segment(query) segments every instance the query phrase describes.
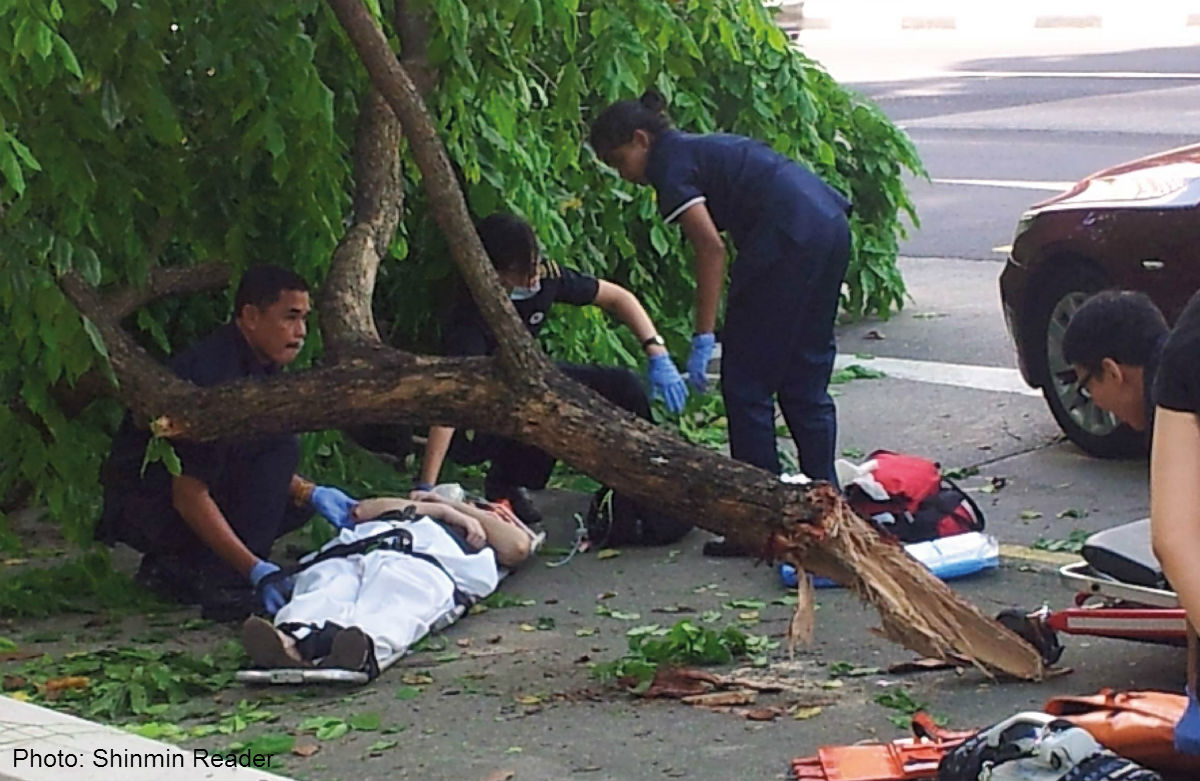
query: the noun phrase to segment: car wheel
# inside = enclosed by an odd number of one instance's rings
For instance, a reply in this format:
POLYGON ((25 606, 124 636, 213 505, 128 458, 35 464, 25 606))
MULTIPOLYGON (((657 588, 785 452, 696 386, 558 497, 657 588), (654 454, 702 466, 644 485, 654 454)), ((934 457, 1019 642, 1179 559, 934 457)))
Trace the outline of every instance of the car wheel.
POLYGON ((1053 416, 1068 439, 1093 456, 1104 458, 1132 457, 1144 453, 1144 437, 1092 403, 1078 393, 1076 374, 1062 356, 1062 340, 1071 317, 1090 296, 1104 287, 1104 280, 1096 271, 1081 266, 1058 274, 1046 284, 1038 309, 1032 336, 1040 352, 1038 363, 1043 369, 1042 392, 1053 416))

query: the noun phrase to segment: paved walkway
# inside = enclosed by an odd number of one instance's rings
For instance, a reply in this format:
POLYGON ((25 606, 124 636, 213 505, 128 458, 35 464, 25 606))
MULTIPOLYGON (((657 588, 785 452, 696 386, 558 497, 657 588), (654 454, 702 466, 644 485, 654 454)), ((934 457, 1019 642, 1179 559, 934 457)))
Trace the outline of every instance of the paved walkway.
MULTIPOLYGON (((227 755, 187 749, 137 736, 120 730, 0 695, 0 781, 159 781, 168 777, 173 781, 285 781, 289 779, 252 767, 225 767, 227 755)), ((233 754, 233 763, 262 765, 270 761, 264 755, 244 753, 241 758, 233 754)))

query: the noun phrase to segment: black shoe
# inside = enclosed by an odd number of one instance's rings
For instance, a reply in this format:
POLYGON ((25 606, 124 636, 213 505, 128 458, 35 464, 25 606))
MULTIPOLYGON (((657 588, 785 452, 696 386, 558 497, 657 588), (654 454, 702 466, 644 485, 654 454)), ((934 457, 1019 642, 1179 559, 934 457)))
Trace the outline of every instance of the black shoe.
POLYGON ((542 514, 534 504, 528 490, 524 487, 492 484, 494 485, 485 485, 485 498, 490 501, 508 500, 515 515, 524 523, 531 526, 542 523, 543 519, 542 514))
POLYGON ((753 551, 739 544, 733 542, 725 538, 710 540, 705 543, 702 550, 705 556, 716 557, 748 557, 754 555, 753 551))
POLYGON ((319 662, 318 667, 324 669, 336 669, 367 673, 369 679, 374 679, 380 672, 374 652, 374 644, 371 638, 357 626, 340 630, 334 637, 330 653, 319 662))

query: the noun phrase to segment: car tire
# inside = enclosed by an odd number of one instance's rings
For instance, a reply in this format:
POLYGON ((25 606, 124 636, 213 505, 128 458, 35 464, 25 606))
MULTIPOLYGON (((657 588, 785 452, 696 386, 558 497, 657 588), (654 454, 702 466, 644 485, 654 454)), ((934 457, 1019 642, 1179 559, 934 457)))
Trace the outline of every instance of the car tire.
POLYGON ((1042 290, 1034 308, 1030 331, 1033 356, 1043 395, 1054 418, 1067 438, 1090 455, 1102 458, 1126 458, 1144 455, 1146 438, 1077 394, 1073 374, 1061 355, 1062 335, 1072 315, 1086 299, 1106 286, 1106 280, 1100 272, 1089 264, 1081 263, 1058 266, 1053 276, 1042 280, 1042 290))

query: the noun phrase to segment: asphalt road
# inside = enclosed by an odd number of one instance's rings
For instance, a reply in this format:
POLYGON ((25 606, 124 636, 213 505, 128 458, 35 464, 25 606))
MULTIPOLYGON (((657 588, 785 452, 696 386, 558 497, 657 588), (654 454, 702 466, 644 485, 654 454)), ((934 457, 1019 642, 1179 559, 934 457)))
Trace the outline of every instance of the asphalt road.
POLYGON ((912 182, 922 226, 901 248, 907 256, 1000 260, 1022 209, 1053 194, 1055 187, 1019 186, 1024 183, 1069 183, 1105 167, 1200 139, 1197 127, 1200 72, 1194 41, 1110 40, 1085 31, 1048 36, 1026 35, 1020 53, 1005 57, 1008 46, 941 33, 915 33, 879 41, 842 41, 810 32, 800 45, 839 78, 868 97, 910 133, 934 182, 912 182), (1010 186, 951 184, 938 180, 993 180, 1010 186))

